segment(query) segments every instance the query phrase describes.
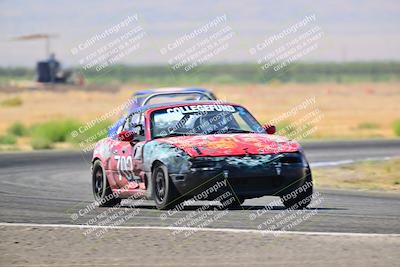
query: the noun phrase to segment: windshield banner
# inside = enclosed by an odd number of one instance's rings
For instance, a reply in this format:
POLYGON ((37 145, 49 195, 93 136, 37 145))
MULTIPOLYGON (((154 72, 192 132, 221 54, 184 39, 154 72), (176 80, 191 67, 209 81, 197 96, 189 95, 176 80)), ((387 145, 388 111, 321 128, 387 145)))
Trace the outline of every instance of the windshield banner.
POLYGON ((178 107, 167 109, 167 113, 193 113, 198 112, 217 111, 222 111, 235 112, 235 108, 233 106, 229 105, 192 105, 190 106, 186 106, 178 107))

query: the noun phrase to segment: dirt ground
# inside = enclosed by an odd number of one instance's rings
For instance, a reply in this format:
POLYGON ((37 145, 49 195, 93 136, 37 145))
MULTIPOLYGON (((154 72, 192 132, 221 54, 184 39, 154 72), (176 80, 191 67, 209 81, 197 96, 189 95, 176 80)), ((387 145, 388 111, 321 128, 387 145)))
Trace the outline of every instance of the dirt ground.
POLYGON ((365 161, 352 164, 347 164, 326 168, 313 168, 313 175, 314 181, 317 186, 332 188, 358 189, 369 190, 384 190, 396 192, 400 192, 400 159, 391 159, 393 160, 379 161, 365 161))
MULTIPOLYGON (((210 88, 222 99, 242 104, 250 110, 262 122, 280 118, 279 124, 295 123, 299 129, 304 124, 306 129, 314 128, 306 138, 357 138, 394 137, 392 125, 395 120, 400 118, 400 82, 391 83, 366 83, 344 84, 327 83, 309 84, 283 84, 275 83, 267 85, 203 85, 203 87, 210 88), (318 111, 318 119, 314 113, 307 117, 306 116, 316 110, 318 111), (304 103, 308 103, 305 108, 297 108, 304 103), (284 113, 292 111, 287 117, 284 113)), ((97 91, 92 87, 88 90, 63 90, 49 88, 45 90, 0 91, 0 103, 11 98, 19 98, 23 103, 15 106, 0 105, 0 135, 13 123, 19 121, 27 125, 52 119, 73 118, 86 122, 113 110, 125 103, 131 94, 137 90, 149 87, 145 85, 133 85, 122 85, 119 90, 112 90, 108 91, 103 87, 97 91)), ((113 115, 111 121, 118 116, 113 115)))

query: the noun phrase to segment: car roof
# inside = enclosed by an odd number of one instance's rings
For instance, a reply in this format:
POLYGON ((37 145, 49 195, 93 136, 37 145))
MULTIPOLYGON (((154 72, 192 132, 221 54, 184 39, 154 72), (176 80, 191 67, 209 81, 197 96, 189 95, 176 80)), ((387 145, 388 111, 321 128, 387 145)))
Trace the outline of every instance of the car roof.
POLYGON ((134 93, 133 96, 141 96, 155 93, 166 92, 164 93, 171 92, 194 92, 211 93, 211 91, 210 90, 205 88, 189 87, 166 87, 164 88, 156 88, 150 89, 140 90, 134 93))
POLYGON ((215 105, 228 105, 241 106, 238 104, 227 102, 225 102, 209 100, 207 101, 180 101, 164 103, 160 103, 148 105, 136 109, 130 114, 135 113, 141 113, 151 109, 157 109, 168 108, 177 106, 192 105, 204 105, 208 104, 215 105))
MULTIPOLYGON (((158 95, 173 94, 194 93, 207 95, 208 97, 212 99, 216 99, 215 95, 209 90, 204 88, 184 87, 186 88, 172 87, 168 87, 164 88, 159 88, 143 90, 138 91, 132 95, 132 98, 136 100, 128 107, 128 113, 138 112, 137 111, 137 109, 142 107, 144 102, 149 97, 158 95)), ((173 103, 174 101, 170 102, 165 102, 168 103, 173 103)), ((146 107, 149 104, 145 104, 146 107)))

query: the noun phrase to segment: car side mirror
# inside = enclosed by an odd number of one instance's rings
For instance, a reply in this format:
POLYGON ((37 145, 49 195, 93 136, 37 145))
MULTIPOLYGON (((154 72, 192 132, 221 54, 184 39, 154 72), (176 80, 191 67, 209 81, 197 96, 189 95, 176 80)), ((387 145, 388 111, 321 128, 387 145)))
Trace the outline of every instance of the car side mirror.
POLYGON ((131 142, 134 141, 135 133, 133 131, 125 130, 117 134, 117 139, 121 141, 131 142))
POLYGON ((275 125, 265 124, 264 123, 263 127, 267 133, 268 134, 275 134, 276 132, 276 127, 275 125))

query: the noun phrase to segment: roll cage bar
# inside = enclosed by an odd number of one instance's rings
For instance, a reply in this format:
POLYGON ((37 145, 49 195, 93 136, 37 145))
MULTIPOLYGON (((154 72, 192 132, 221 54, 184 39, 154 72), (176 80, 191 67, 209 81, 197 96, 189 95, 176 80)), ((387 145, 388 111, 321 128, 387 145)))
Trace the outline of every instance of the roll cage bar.
POLYGON ((196 94, 200 96, 196 99, 194 100, 199 100, 203 97, 205 97, 205 100, 215 100, 214 98, 210 97, 207 93, 203 92, 193 91, 187 91, 183 92, 168 92, 158 93, 154 93, 149 96, 142 102, 141 106, 143 106, 147 105, 150 100, 159 96, 179 95, 191 95, 196 94))

